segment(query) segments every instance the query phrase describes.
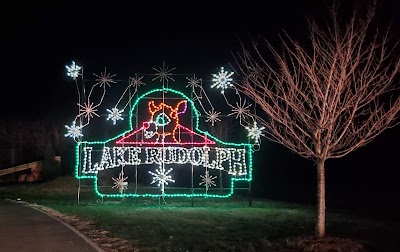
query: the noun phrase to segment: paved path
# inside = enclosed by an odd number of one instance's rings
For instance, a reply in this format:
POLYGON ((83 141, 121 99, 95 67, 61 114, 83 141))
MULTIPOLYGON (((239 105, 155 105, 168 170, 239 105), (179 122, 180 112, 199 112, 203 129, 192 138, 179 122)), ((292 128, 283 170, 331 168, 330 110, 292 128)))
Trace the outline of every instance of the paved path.
POLYGON ((8 201, 0 200, 0 251, 5 252, 93 252, 98 252, 102 251, 99 247, 90 241, 75 229, 40 211, 22 204, 15 203, 8 201))

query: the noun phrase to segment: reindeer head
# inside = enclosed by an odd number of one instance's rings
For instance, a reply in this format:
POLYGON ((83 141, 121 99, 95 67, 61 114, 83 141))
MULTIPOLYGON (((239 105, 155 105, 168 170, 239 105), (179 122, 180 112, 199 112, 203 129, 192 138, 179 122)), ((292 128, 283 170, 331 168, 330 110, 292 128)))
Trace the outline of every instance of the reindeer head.
POLYGON ((171 106, 162 102, 157 105, 155 105, 154 101, 150 101, 148 104, 149 111, 151 116, 149 121, 143 122, 144 136, 149 139, 150 138, 155 137, 157 142, 161 140, 162 141, 169 141, 178 142, 175 136, 175 132, 178 127, 179 123, 179 114, 182 114, 186 112, 187 104, 187 100, 182 100, 174 107, 171 106))

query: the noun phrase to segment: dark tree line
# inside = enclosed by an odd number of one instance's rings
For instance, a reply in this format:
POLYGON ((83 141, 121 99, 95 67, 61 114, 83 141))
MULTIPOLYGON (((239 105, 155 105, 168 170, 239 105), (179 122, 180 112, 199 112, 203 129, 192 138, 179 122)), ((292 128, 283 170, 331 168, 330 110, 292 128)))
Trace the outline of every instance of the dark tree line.
MULTIPOLYGON (((61 123, 40 119, 33 120, 25 119, 11 119, 0 122, 0 160, 2 169, 22 164, 40 160, 49 160, 53 161, 55 156, 59 155, 63 150, 63 145, 64 137, 62 133, 63 127, 61 123)), ((52 164, 46 163, 48 167, 43 167, 48 170, 51 168, 52 164)))

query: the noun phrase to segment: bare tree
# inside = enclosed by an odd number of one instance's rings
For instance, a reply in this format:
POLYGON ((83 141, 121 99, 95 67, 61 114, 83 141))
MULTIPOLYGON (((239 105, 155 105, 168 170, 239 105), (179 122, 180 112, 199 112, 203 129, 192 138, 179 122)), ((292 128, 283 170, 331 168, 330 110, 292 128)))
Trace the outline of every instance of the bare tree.
POLYGON ((0 142, 4 145, 3 148, 8 149, 11 154, 7 165, 14 165, 17 163, 32 161, 32 159, 44 159, 46 148, 50 147, 55 149, 59 152, 61 148, 61 140, 59 130, 61 127, 53 122, 48 122, 44 120, 31 120, 16 119, 3 122, 0 122, 0 142))
POLYGON ((35 121, 30 123, 32 124, 28 127, 30 128, 32 133, 32 140, 34 144, 34 148, 36 149, 37 156, 43 159, 45 155, 45 151, 47 146, 51 140, 50 136, 52 132, 50 126, 49 128, 49 123, 43 120, 39 120, 35 121))
POLYGON ((315 237, 320 238, 325 237, 325 160, 333 158, 340 158, 370 142, 385 130, 396 125, 396 119, 400 110, 400 99, 398 94, 393 96, 397 89, 393 84, 400 70, 400 58, 395 53, 396 44, 390 44, 389 29, 382 33, 371 29, 376 9, 376 3, 367 6, 362 14, 360 9, 355 10, 347 22, 342 23, 338 18, 338 7, 334 4, 330 10, 332 23, 325 28, 313 21, 309 21, 309 41, 305 46, 294 40, 286 33, 281 38, 282 52, 275 48, 267 41, 260 45, 254 42, 251 51, 246 49, 234 55, 238 67, 237 71, 243 78, 243 83, 238 83, 238 90, 256 102, 266 115, 266 119, 260 116, 256 117, 266 128, 267 138, 285 146, 294 152, 315 162, 317 169, 317 199, 318 205, 315 237))
POLYGON ((7 120, 9 121, 4 121, 0 123, 0 141, 6 145, 4 147, 10 149, 10 154, 9 165, 14 165, 18 162, 17 159, 21 158, 21 153, 29 141, 29 135, 30 131, 25 127, 23 121, 13 120, 7 120))

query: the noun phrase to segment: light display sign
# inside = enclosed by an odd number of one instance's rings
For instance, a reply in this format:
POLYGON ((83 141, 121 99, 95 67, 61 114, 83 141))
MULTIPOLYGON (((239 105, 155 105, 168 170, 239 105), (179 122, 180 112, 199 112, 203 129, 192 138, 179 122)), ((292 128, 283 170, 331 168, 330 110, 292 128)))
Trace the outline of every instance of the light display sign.
MULTIPOLYGON (((242 181, 251 183, 252 177, 252 157, 254 150, 254 144, 221 141, 218 137, 200 128, 201 115, 195 104, 196 100, 204 112, 205 120, 213 126, 220 121, 220 112, 215 111, 213 106, 207 111, 194 90, 197 86, 203 90, 197 79, 187 78, 192 89, 191 98, 180 91, 168 87, 165 83, 173 79, 169 68, 162 67, 154 80, 162 82, 161 88, 150 90, 139 96, 137 90, 140 85, 144 85, 141 77, 130 78, 128 87, 123 93, 127 93, 128 88, 134 88, 136 98, 132 99, 133 95, 128 96, 129 110, 126 104, 121 110, 121 97, 113 108, 108 109, 107 121, 111 120, 113 125, 125 123, 125 129, 111 137, 97 141, 88 141, 83 139, 83 129, 101 113, 100 106, 104 99, 106 88, 117 82, 105 71, 100 75, 95 75, 97 83, 93 85, 87 97, 80 98, 78 103, 79 113, 70 126, 66 126, 68 131, 65 136, 75 139, 76 143, 75 155, 76 153, 75 175, 77 179, 93 179, 95 192, 102 197, 203 197, 230 197, 234 192, 235 186, 242 181), (95 87, 102 89, 100 101, 95 105, 92 101, 92 93, 95 87), (124 115, 124 110, 129 112, 124 115)), ((251 124, 242 125, 242 119, 251 117, 249 109, 250 105, 240 100, 235 107, 231 105, 233 115, 240 119, 240 125, 248 128, 251 124)), ((231 86, 232 74, 222 70, 225 78, 214 78, 213 82, 225 81, 221 84, 215 83, 212 87, 220 87, 224 91, 231 86)), ((67 68, 69 74, 77 83, 81 67, 74 64, 67 68)), ((262 128, 256 130, 249 129, 249 136, 258 146, 262 128)), ((221 92, 227 101, 225 92, 221 92)))

